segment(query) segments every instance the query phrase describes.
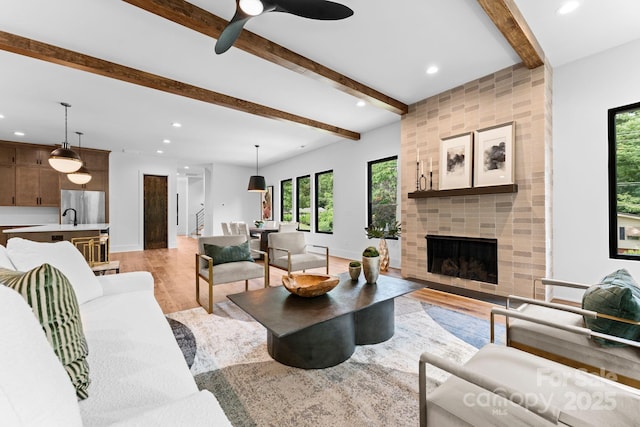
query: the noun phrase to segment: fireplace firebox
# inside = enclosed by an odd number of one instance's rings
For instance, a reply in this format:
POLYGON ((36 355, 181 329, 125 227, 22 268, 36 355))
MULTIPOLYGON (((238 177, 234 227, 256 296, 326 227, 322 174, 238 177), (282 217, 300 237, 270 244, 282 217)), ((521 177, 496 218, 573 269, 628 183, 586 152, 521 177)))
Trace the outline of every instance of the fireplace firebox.
POLYGON ((497 239, 475 238, 452 236, 427 235, 427 266, 428 272, 495 284, 498 284, 497 239))

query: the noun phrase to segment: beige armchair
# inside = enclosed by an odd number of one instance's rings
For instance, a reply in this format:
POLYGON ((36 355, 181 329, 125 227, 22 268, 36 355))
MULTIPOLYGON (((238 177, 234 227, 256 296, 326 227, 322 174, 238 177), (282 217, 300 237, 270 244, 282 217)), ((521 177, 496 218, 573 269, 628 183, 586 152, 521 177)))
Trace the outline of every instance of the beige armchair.
MULTIPOLYGON (((248 280, 263 277, 265 287, 269 287, 269 267, 268 256, 265 252, 259 251, 265 258, 264 266, 254 262, 246 260, 217 263, 216 260, 206 254, 204 245, 214 245, 220 247, 226 247, 237 246, 247 241, 247 235, 232 235, 228 236, 220 236, 198 237, 198 252, 195 256, 195 272, 196 298, 199 304, 211 314, 213 310, 213 286, 228 283, 245 280, 245 291, 248 291, 248 280), (209 297, 208 306, 204 306, 200 301, 200 279, 204 279, 208 285, 209 297)), ((251 253, 257 251, 250 249, 251 253)))
POLYGON ((268 249, 270 265, 282 269, 287 270, 289 274, 294 271, 303 271, 313 268, 325 267, 327 275, 329 272, 329 250, 327 246, 311 245, 307 245, 305 241, 305 233, 301 232, 279 232, 268 234, 268 249), (324 249, 324 254, 315 253, 306 251, 308 246, 324 249))
MULTIPOLYGON (((599 337, 597 333, 586 328, 585 318, 593 319, 604 318, 624 323, 640 326, 640 322, 600 313, 565 304, 548 302, 510 295, 507 300, 506 321, 506 345, 589 372, 604 373, 613 380, 640 389, 640 354, 638 350, 640 342, 624 340, 626 347, 604 347, 592 338, 599 337), (581 330, 585 333, 573 333, 576 328, 581 330)), ((545 278, 540 280, 543 285, 586 290, 589 285, 545 278)))

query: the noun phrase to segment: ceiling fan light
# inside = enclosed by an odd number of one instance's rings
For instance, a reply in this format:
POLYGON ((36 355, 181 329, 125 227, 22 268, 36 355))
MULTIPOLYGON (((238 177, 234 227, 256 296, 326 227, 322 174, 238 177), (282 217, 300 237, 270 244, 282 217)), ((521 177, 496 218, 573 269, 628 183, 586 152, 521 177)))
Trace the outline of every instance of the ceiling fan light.
POLYGON ((78 170, 73 173, 67 174, 67 178, 73 183, 81 185, 87 183, 91 181, 92 177, 86 167, 82 166, 78 170))
POLYGON ((82 167, 83 163, 79 155, 69 148, 61 147, 51 152, 48 162, 53 169, 63 173, 71 173, 77 171, 82 167))
POLYGON ((251 192, 266 192, 266 182, 264 176, 260 176, 256 175, 255 176, 251 176, 250 179, 248 187, 248 191, 251 192))
POLYGON ((264 6, 260 0, 240 0, 239 5, 242 11, 248 15, 252 16, 256 16, 261 14, 264 10, 264 6))

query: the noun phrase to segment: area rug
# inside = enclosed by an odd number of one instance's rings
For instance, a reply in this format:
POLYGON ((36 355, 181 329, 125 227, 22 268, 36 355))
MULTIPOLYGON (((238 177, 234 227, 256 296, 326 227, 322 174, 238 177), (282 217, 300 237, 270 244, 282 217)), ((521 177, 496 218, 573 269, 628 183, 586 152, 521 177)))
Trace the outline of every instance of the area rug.
MULTIPOLYGON (((196 344, 181 340, 188 356, 196 348, 191 370, 200 389, 209 389, 216 397, 233 426, 414 426, 418 425, 418 363, 421 353, 428 351, 462 364, 475 353, 476 348, 443 328, 426 313, 432 306, 409 297, 396 298, 395 334, 389 341, 374 345, 358 346, 350 359, 334 367, 317 370, 305 370, 286 366, 272 360, 267 352, 266 329, 231 302, 216 303, 212 316, 199 308, 168 314, 180 331, 179 323, 191 332, 196 344)), ((428 367, 428 388, 432 389, 446 378, 447 374, 433 367, 428 367)), ((461 323, 461 328, 486 326, 486 338, 489 334, 488 324, 483 326, 461 323)), ((463 315, 462 322, 472 316, 463 315)))

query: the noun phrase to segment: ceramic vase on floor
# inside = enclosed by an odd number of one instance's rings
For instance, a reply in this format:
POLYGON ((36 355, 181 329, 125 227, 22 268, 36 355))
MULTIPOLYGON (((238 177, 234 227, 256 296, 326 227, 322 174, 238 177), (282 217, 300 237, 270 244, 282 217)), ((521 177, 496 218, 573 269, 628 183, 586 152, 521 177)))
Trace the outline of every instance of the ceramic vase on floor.
POLYGON ((385 273, 388 269, 389 265, 389 252, 386 240, 385 238, 380 238, 378 252, 379 250, 380 258, 380 271, 385 273))
POLYGON ((362 257, 362 267, 365 278, 367 283, 372 284, 376 283, 379 275, 380 269, 380 257, 379 256, 375 257, 362 257))

